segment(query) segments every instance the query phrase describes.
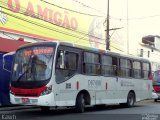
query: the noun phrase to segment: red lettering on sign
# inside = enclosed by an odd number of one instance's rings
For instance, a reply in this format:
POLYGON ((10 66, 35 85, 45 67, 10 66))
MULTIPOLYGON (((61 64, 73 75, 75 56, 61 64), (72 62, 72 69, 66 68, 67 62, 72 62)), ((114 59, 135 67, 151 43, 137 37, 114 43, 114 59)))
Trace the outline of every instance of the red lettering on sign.
POLYGON ((72 18, 70 24, 71 24, 71 28, 74 30, 76 30, 78 27, 78 23, 76 19, 77 18, 72 18))
POLYGON ((30 2, 28 2, 28 4, 25 14, 30 16, 35 17, 35 14, 33 4, 30 2))
POLYGON ((57 12, 55 12, 54 15, 54 20, 55 24, 60 25, 62 24, 62 17, 61 13, 57 12))
POLYGON ((53 18, 53 10, 49 9, 49 22, 51 22, 52 24, 53 18))
POLYGON ((55 51, 54 50, 53 48, 38 48, 40 49, 29 50, 25 50, 24 52, 24 56, 31 56, 32 54, 36 55, 43 54, 51 54, 55 51))
POLYGON ((42 19, 46 21, 50 20, 49 19, 48 15, 49 11, 49 9, 48 8, 44 8, 44 10, 41 9, 43 8, 39 5, 37 6, 38 8, 37 7, 38 11, 38 18, 42 19))
POLYGON ((74 30, 76 31, 78 28, 78 22, 76 18, 70 16, 68 11, 64 11, 64 13, 62 13, 59 11, 54 11, 53 9, 45 7, 44 8, 40 5, 35 5, 36 7, 34 8, 34 4, 30 1, 29 0, 27 6, 23 6, 22 10, 21 9, 20 0, 8 0, 8 7, 11 11, 15 12, 19 12, 23 13, 23 9, 27 11, 24 12, 25 15, 30 16, 36 18, 38 18, 51 23, 59 26, 74 30))
POLYGON ((19 0, 14 0, 14 3, 13 3, 13 0, 8 0, 8 7, 11 11, 13 11, 13 12, 19 12, 20 11, 20 3, 19 0), (15 3, 15 4, 14 4, 15 3))
POLYGON ((65 13, 64 22, 63 20, 63 25, 61 26, 68 28, 70 28, 69 20, 67 15, 65 15, 69 13, 65 12, 63 13, 65 13))
POLYGON ((31 50, 27 50, 29 51, 24 51, 24 56, 31 56, 32 52, 31 50))

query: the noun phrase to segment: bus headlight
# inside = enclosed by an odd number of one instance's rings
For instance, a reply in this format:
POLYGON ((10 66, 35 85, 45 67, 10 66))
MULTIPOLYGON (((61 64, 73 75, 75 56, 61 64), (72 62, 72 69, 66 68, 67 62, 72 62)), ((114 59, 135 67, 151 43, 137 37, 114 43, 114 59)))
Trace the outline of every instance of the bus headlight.
POLYGON ((49 94, 52 92, 52 85, 48 87, 47 88, 47 89, 43 91, 42 92, 40 95, 41 96, 49 94))
POLYGON ((10 90, 10 94, 14 95, 14 92, 10 90))

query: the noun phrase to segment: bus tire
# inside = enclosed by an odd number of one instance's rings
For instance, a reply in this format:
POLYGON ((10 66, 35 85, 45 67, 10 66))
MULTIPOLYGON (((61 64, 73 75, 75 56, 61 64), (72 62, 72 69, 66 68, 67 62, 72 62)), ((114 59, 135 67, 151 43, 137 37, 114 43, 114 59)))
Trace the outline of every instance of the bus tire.
POLYGON ((40 106, 42 112, 48 112, 50 109, 50 107, 46 106, 40 106))
POLYGON ((82 113, 84 112, 85 108, 85 101, 84 94, 82 93, 80 93, 77 98, 76 101, 76 108, 77 112, 82 113))
POLYGON ((157 99, 154 99, 154 102, 157 102, 157 99))
POLYGON ((135 94, 133 92, 129 92, 128 96, 127 97, 127 104, 126 102, 127 107, 133 107, 135 102, 135 94))

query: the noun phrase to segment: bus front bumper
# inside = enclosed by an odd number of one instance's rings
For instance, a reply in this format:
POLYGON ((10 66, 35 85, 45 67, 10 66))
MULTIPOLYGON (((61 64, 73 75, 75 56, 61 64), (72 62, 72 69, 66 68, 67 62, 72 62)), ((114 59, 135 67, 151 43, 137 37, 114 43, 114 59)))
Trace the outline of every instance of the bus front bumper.
POLYGON ((56 106, 54 98, 54 93, 50 93, 50 94, 37 97, 25 97, 15 96, 12 94, 10 94, 10 100, 12 104, 28 105, 45 106, 56 106))
POLYGON ((160 100, 160 93, 158 91, 157 96, 158 94, 158 98, 155 99, 160 100))

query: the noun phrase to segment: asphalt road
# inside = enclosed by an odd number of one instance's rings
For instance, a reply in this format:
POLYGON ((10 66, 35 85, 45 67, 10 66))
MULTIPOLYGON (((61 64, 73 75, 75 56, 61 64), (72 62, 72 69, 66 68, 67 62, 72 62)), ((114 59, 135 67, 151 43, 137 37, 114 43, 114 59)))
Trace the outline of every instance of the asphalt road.
POLYGON ((47 113, 40 111, 40 108, 36 107, 32 108, 32 107, 21 108, 17 109, 11 108, 13 109, 0 109, 0 119, 7 120, 11 119, 22 120, 160 120, 160 102, 153 102, 153 100, 145 100, 147 101, 143 101, 136 103, 135 107, 131 108, 125 108, 121 107, 118 105, 112 105, 97 107, 90 107, 86 109, 85 113, 76 113, 74 109, 69 109, 61 108, 54 110, 56 109, 52 109, 48 112, 47 113))

